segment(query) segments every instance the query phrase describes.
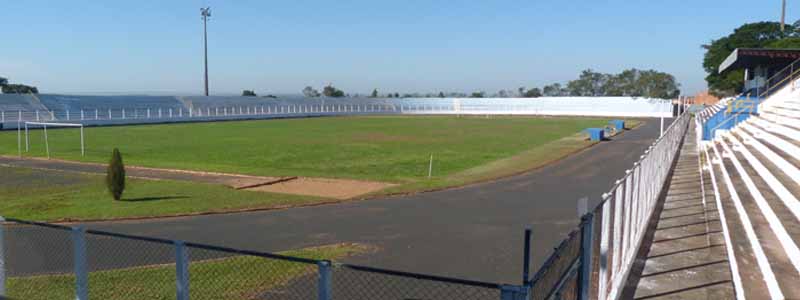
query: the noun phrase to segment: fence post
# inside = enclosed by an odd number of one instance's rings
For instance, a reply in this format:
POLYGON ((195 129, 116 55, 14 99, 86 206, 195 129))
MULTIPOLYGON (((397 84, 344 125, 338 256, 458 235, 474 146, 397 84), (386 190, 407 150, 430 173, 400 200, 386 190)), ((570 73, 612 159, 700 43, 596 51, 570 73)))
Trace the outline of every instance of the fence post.
POLYGON ((530 251, 531 237, 532 231, 530 227, 525 229, 524 240, 523 266, 523 276, 522 285, 528 285, 530 279, 529 275, 530 269, 530 251))
POLYGON ((530 290, 525 286, 505 285, 501 285, 501 300, 527 300, 530 298, 528 294, 530 290))
POLYGON ((4 248, 5 250, 4 229, 3 224, 5 221, 4 217, 0 216, 0 299, 5 299, 6 295, 6 274, 5 261, 5 257, 4 248))
POLYGON ((177 300, 189 300, 189 261, 188 252, 183 241, 174 241, 175 251, 176 277, 176 284, 177 300))
POLYGON ((319 261, 318 264, 319 281, 318 284, 318 300, 332 300, 332 265, 330 261, 319 261))
POLYGON ((74 260, 75 290, 75 296, 77 300, 88 300, 88 274, 86 256, 85 229, 82 226, 72 227, 72 236, 74 260))
POLYGON ((581 233, 580 268, 579 274, 578 299, 589 299, 591 283, 592 273, 593 238, 593 232, 594 214, 590 213, 582 217, 581 233))

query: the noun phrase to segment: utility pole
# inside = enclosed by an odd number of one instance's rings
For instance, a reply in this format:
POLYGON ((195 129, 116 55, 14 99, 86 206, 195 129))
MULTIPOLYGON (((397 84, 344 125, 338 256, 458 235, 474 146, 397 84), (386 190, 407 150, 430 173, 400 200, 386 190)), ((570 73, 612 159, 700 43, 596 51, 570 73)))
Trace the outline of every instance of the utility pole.
POLYGON ((201 14, 204 24, 204 39, 203 37, 204 45, 204 86, 205 96, 209 96, 208 73, 208 69, 207 46, 207 20, 211 15, 210 10, 210 6, 205 8, 201 8, 201 14))
POLYGON ((786 0, 783 0, 782 3, 782 10, 780 24, 781 22, 781 28, 780 26, 781 32, 784 32, 785 28, 785 22, 786 4, 786 0))

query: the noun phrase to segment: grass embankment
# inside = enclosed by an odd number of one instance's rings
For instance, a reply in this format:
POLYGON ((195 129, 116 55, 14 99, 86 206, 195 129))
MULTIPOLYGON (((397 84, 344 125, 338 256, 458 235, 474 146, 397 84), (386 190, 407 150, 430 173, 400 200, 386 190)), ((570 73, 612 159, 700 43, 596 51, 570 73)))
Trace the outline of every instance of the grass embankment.
MULTIPOLYGON (((292 280, 313 274, 318 266, 249 256, 237 256, 190 263, 189 271, 191 280, 190 289, 190 299, 260 299, 267 292, 285 287, 292 280)), ((95 299, 174 299, 176 294, 175 273, 174 265, 151 266, 91 272, 89 276, 89 297, 95 299)), ((8 278, 7 289, 9 299, 67 299, 74 296, 75 277, 71 275, 44 275, 40 276, 8 278)), ((368 247, 355 244, 339 244, 284 252, 280 254, 307 258, 335 260, 369 251, 368 247)), ((302 286, 297 289, 308 289, 310 286, 302 286)), ((312 283, 317 278, 311 278, 312 283)))
POLYGON ((234 190, 224 186, 180 181, 129 179, 122 201, 114 201, 106 189, 103 176, 75 173, 39 170, 10 167, 0 167, 0 215, 25 219, 51 221, 111 219, 123 218, 165 216, 187 214, 302 205, 326 200, 313 197, 234 190))

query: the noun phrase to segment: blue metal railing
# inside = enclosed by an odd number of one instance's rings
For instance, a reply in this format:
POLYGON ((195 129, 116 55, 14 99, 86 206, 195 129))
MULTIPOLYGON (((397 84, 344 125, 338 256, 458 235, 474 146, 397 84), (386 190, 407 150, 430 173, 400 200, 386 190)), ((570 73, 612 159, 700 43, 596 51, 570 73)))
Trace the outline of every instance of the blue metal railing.
POLYGON ((758 114, 758 106, 763 100, 763 98, 757 97, 740 97, 727 104, 727 106, 706 120, 706 121, 703 125, 703 140, 707 141, 713 139, 714 135, 717 130, 728 130, 734 127, 751 116, 758 114))

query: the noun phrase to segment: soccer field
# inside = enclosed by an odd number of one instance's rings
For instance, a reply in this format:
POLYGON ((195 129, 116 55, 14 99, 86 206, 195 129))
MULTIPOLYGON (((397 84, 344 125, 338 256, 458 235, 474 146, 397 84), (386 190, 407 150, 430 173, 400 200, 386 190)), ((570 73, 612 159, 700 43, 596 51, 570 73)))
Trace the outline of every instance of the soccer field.
MULTIPOLYGON (((86 157, 80 157, 79 131, 75 129, 49 129, 51 157, 69 160, 106 163, 113 148, 119 147, 127 165, 272 176, 295 176, 360 179, 398 183, 408 183, 427 179, 430 155, 433 155, 433 178, 441 178, 465 172, 489 163, 514 156, 566 137, 574 136, 586 127, 603 127, 609 120, 597 118, 463 117, 426 116, 422 117, 383 116, 379 117, 345 117, 150 125, 132 126, 96 127, 86 129, 86 157)), ((0 132, 0 154, 17 155, 17 133, 13 131, 0 132)), ((41 130, 31 131, 31 149, 25 156, 45 156, 44 138, 41 130)), ((584 147, 588 142, 581 141, 579 146, 584 147)))

